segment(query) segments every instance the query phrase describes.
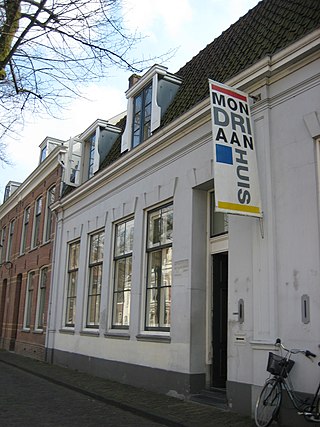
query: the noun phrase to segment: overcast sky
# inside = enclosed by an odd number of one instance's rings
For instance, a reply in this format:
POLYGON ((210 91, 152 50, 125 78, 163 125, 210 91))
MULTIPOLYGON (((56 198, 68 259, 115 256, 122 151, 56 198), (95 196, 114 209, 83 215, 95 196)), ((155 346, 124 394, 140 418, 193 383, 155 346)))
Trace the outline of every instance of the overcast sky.
MULTIPOLYGON (((158 56, 172 49, 177 49, 175 56, 161 65, 167 66, 170 72, 175 72, 237 20, 257 4, 260 0, 164 0, 160 1, 140 0, 124 0, 125 5, 123 11, 127 26, 133 31, 138 30, 144 37, 143 41, 136 47, 135 58, 143 56, 146 58, 158 56)), ((39 155, 39 144, 48 136, 65 140, 83 131, 93 122, 97 119, 108 119, 127 109, 125 93, 128 87, 128 79, 132 73, 111 69, 109 78, 98 85, 91 85, 83 90, 83 94, 86 99, 78 99, 71 102, 68 110, 59 114, 59 120, 51 117, 29 117, 20 135, 14 140, 7 140, 8 146, 7 153, 13 163, 12 167, 0 164, 0 204, 2 203, 4 189, 9 180, 23 182, 38 165, 39 155)))

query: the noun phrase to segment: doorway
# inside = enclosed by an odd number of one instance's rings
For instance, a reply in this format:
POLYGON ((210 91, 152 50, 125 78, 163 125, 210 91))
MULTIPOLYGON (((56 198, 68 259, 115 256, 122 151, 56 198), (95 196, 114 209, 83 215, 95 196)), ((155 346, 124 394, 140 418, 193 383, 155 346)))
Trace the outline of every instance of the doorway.
POLYGON ((211 376, 211 383, 212 387, 221 388, 226 388, 227 372, 227 322, 228 282, 228 252, 223 252, 212 255, 212 295, 213 299, 212 306, 213 310, 212 321, 212 355, 213 353, 211 376))
POLYGON ((14 297, 13 315, 12 324, 12 328, 11 335, 9 351, 14 351, 16 342, 18 327, 19 316, 20 300, 21 292, 22 278, 22 274, 18 274, 16 281, 16 285, 14 297))

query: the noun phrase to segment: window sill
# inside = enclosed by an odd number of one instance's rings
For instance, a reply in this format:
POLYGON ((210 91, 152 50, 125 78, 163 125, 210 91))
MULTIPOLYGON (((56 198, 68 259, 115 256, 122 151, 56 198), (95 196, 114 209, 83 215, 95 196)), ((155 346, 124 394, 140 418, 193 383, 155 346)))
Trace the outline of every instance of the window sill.
POLYGON ((75 333, 74 329, 61 329, 60 328, 59 333, 66 334, 74 335, 75 333))
POLYGON ((22 332, 26 333, 30 333, 30 328, 22 328, 21 331, 22 332))
POLYGON ((138 334, 136 337, 137 341, 147 341, 152 342, 167 343, 171 343, 171 338, 170 336, 160 335, 138 334))
POLYGON ((130 339, 130 334, 126 332, 114 331, 110 331, 106 333, 103 335, 107 338, 121 339, 128 340, 130 339))
POLYGON ((44 333, 43 329, 36 329, 32 332, 35 334, 43 334, 44 333))
POLYGON ((81 332, 80 330, 80 335, 83 336, 90 336, 99 337, 100 335, 99 331, 95 330, 82 330, 81 332))

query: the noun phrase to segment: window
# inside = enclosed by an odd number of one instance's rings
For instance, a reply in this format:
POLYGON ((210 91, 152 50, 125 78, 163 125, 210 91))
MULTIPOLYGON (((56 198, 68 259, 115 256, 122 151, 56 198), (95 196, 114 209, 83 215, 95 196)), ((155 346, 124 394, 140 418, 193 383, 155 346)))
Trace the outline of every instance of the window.
POLYGON ((9 181, 5 188, 4 197, 3 202, 4 202, 18 189, 21 184, 19 182, 13 181, 9 181))
POLYGON ((39 329, 43 329, 44 323, 45 325, 45 308, 46 288, 47 286, 48 268, 46 267, 40 270, 39 286, 38 291, 37 311, 36 320, 36 328, 39 329))
POLYGON ((12 255, 12 251, 13 237, 15 225, 15 220, 11 221, 9 229, 8 243, 7 246, 7 260, 10 260, 12 255))
POLYGON ((162 118, 173 100, 182 82, 180 78, 173 74, 169 73, 166 67, 155 64, 142 76, 133 75, 129 80, 129 88, 126 92, 126 96, 128 101, 127 110, 127 118, 126 125, 121 138, 121 153, 131 149, 137 146, 151 136, 154 131, 160 127, 162 118))
POLYGON ((95 234, 90 237, 89 273, 88 297, 87 310, 87 318, 86 327, 94 327, 99 327, 101 291, 102 277, 103 252, 104 244, 104 232, 100 232, 95 234))
POLYGON ((33 234, 32 247, 37 247, 40 243, 40 223, 41 219, 42 203, 42 197, 40 197, 36 200, 35 207, 34 217, 33 234))
POLYGON ((148 213, 147 228, 147 279, 146 302, 146 313, 145 324, 146 330, 170 330, 171 293, 172 271, 172 244, 173 222, 173 208, 172 204, 148 213))
POLYGON ((88 179, 92 177, 94 174, 94 162, 95 152, 95 148, 96 132, 89 137, 89 138, 87 142, 88 158, 88 165, 87 170, 88 168, 87 176, 88 174, 88 179))
POLYGON ((132 272, 132 259, 133 241, 134 223, 133 218, 129 220, 116 225, 115 230, 114 266, 114 282, 113 305, 112 328, 129 328, 130 312, 131 280, 132 272))
POLYGON ((69 162, 70 174, 70 184, 79 185, 80 183, 80 172, 81 166, 82 146, 82 142, 78 140, 74 139, 71 139, 69 145, 69 157, 70 157, 68 161, 69 162))
POLYGON ((26 292, 25 309, 24 324, 24 328, 29 329, 31 325, 32 307, 33 293, 34 289, 35 271, 28 273, 27 284, 26 292))
POLYGON ((47 156, 47 146, 45 146, 41 149, 40 158, 40 163, 44 161, 47 156))
POLYGON ((0 264, 4 262, 5 261, 6 253, 5 242, 6 244, 6 227, 3 227, 1 231, 0 244, 0 264))
POLYGON ((27 207, 24 212, 23 226, 21 238, 21 244, 20 253, 22 254, 25 252, 26 248, 26 243, 28 230, 29 226, 30 214, 30 207, 27 207))
POLYGON ((69 244, 68 265, 68 275, 67 290, 66 307, 66 311, 65 326, 74 327, 75 323, 76 303, 77 288, 79 260, 80 241, 69 244))
POLYGON ((132 139, 132 147, 136 147, 138 145, 146 139, 151 135, 151 112, 152 90, 152 84, 150 84, 142 90, 142 92, 134 98, 133 122, 132 139))
MULTIPOLYGON (((76 138, 71 138, 68 143, 68 149, 66 167, 64 179, 65 183, 71 186, 78 186, 93 176, 98 171, 101 164, 108 154, 117 139, 122 132, 122 130, 111 123, 115 120, 113 118, 109 121, 98 119, 93 123, 81 134, 76 138)), ((122 116, 123 115, 119 115, 119 121, 122 116)))
POLYGON ((45 233, 44 240, 45 242, 49 241, 51 236, 53 225, 53 217, 51 207, 55 200, 55 187, 51 187, 48 191, 47 193, 46 212, 45 233))
POLYGON ((210 237, 212 237, 227 233, 228 231, 228 215, 222 212, 215 212, 215 201, 214 192, 210 192, 210 237))

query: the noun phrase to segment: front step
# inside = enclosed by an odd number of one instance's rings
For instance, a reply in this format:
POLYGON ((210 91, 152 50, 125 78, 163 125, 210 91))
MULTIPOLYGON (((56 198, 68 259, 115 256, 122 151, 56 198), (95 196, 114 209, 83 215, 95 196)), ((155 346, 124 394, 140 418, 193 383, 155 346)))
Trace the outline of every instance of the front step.
POLYGON ((226 394, 226 390, 224 389, 215 388, 211 388, 209 389, 203 390, 198 394, 192 395, 190 398, 191 401, 195 401, 195 402, 213 406, 218 407, 221 409, 223 409, 227 410, 228 408, 226 394))

